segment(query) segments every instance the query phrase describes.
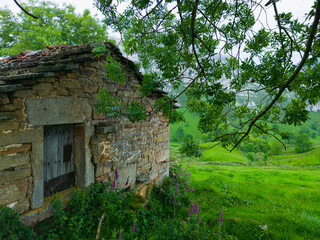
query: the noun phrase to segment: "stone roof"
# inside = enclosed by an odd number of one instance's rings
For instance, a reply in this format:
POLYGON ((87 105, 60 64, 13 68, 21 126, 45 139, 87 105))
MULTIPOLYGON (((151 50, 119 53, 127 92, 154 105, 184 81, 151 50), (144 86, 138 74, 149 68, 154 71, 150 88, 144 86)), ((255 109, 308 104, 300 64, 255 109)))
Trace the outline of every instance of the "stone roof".
MULTIPOLYGON (((0 60, 0 92, 7 92, 29 88, 36 83, 35 79, 54 76, 55 71, 56 72, 72 70, 78 68, 78 63, 89 61, 97 61, 106 56, 98 57, 92 53, 95 44, 83 44, 81 45, 72 46, 66 45, 59 45, 47 46, 46 49, 37 51, 30 51, 28 50, 16 55, 0 60)), ((112 43, 106 42, 105 44, 106 48, 110 50, 115 59, 134 72, 135 76, 141 84, 143 75, 137 71, 133 62, 127 58, 123 57, 118 47, 112 43)))

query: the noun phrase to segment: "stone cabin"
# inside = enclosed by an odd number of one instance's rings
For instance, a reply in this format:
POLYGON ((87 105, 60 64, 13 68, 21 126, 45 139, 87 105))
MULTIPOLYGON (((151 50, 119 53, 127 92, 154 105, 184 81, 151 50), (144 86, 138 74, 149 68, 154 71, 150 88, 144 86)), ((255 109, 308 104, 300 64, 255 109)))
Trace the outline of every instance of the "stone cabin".
POLYGON ((126 77, 125 84, 116 83, 107 78, 105 63, 106 55, 98 57, 92 53, 93 45, 87 44, 78 46, 56 45, 40 51, 27 51, 0 61, 0 205, 5 205, 12 208, 20 214, 20 219, 30 226, 48 215, 48 203, 52 194, 65 192, 72 186, 86 187, 95 182, 114 182, 116 169, 118 174, 117 186, 130 187, 142 195, 146 194, 148 184, 161 181, 169 172, 169 119, 160 113, 152 113, 152 107, 156 98, 165 93, 158 91, 146 98, 141 98, 138 90, 143 76, 135 70, 134 63, 123 57, 118 48, 112 43, 105 43, 106 48, 112 52, 112 56, 119 62, 126 77), (135 99, 146 105, 147 119, 133 124, 124 117, 117 119, 111 119, 95 112, 91 102, 97 97, 98 89, 107 88, 112 95, 122 99, 123 103, 135 99))

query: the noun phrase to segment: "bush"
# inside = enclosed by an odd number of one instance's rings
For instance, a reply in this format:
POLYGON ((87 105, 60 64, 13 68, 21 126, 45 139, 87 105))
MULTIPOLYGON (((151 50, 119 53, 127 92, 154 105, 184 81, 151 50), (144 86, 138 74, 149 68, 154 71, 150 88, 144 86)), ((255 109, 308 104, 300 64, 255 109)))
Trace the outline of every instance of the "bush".
POLYGON ((312 143, 308 134, 306 133, 304 133, 300 135, 296 138, 296 147, 295 149, 297 153, 301 153, 306 152, 310 150, 312 146, 312 143))
POLYGON ((5 240, 15 240, 19 239, 28 240, 33 240, 37 238, 35 234, 30 228, 26 226, 20 221, 19 220, 18 214, 13 210, 4 206, 0 205, 0 239, 5 240))
POLYGON ((283 148, 282 144, 280 142, 276 141, 274 141, 270 146, 269 154, 272 155, 277 155, 281 153, 283 148))
POLYGON ((175 136, 177 140, 177 142, 182 142, 184 140, 185 136, 183 127, 179 126, 176 131, 175 136))

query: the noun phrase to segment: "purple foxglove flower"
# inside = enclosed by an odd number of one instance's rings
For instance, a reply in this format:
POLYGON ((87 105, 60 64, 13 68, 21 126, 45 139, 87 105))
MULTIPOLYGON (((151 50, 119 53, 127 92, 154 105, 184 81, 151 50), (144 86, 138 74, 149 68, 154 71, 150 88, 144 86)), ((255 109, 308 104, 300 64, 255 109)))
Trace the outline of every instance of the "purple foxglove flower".
POLYGON ((186 184, 186 188, 188 188, 188 184, 186 184))
POLYGON ((179 190, 180 188, 180 183, 178 188, 179 190))
POLYGON ((172 191, 171 189, 171 193, 172 195, 172 191))
POLYGON ((131 177, 128 177, 126 182, 125 185, 127 186, 129 182, 129 178, 131 177))
POLYGON ((178 197, 179 195, 179 191, 177 195, 178 197))
POLYGON ((116 169, 115 171, 115 180, 119 179, 118 178, 118 173, 116 169))
POLYGON ((191 203, 190 215, 192 215, 193 211, 193 203, 191 203))
POLYGON ((172 186, 174 183, 174 177, 172 180, 172 186))
POLYGON ((175 206, 177 206, 176 197, 177 196, 174 196, 175 206))
POLYGON ((133 227, 133 232, 135 232, 136 225, 136 221, 135 220, 133 227))
POLYGON ((116 184, 116 180, 115 179, 111 188, 112 192, 115 188, 116 184))
POLYGON ((188 176, 188 172, 185 176, 186 178, 188 176))
POLYGON ((200 206, 196 205, 196 213, 198 213, 199 207, 200 206))
POLYGON ((198 220, 198 224, 200 224, 201 221, 200 214, 199 212, 198 220))
POLYGON ((218 223, 221 224, 223 223, 223 207, 222 210, 219 216, 218 223))

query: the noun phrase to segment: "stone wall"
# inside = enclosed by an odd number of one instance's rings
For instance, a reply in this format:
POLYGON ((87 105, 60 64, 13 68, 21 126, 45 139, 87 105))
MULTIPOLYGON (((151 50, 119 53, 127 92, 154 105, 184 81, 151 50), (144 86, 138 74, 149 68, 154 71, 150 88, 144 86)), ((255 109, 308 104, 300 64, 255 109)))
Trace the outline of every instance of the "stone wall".
POLYGON ((155 95, 141 99, 138 90, 142 76, 134 70, 132 62, 122 56, 120 52, 111 44, 106 44, 113 52, 114 58, 120 62, 126 77, 125 84, 116 83, 108 79, 105 66, 105 55, 99 58, 91 53, 93 46, 88 44, 80 46, 56 46, 42 51, 22 53, 0 67, 0 203, 9 206, 22 213, 30 209, 37 209, 43 205, 43 126, 59 124, 74 124, 75 128, 76 185, 87 186, 94 181, 100 182, 104 181, 111 182, 115 179, 115 169, 119 174, 118 186, 125 186, 125 182, 129 179, 129 186, 144 196, 147 188, 147 184, 162 180, 169 170, 169 120, 160 113, 152 113, 155 95), (91 105, 100 88, 107 88, 112 95, 119 98, 126 104, 131 100, 137 100, 147 106, 147 119, 136 123, 132 123, 123 117, 119 119, 109 119, 95 112, 91 105))

